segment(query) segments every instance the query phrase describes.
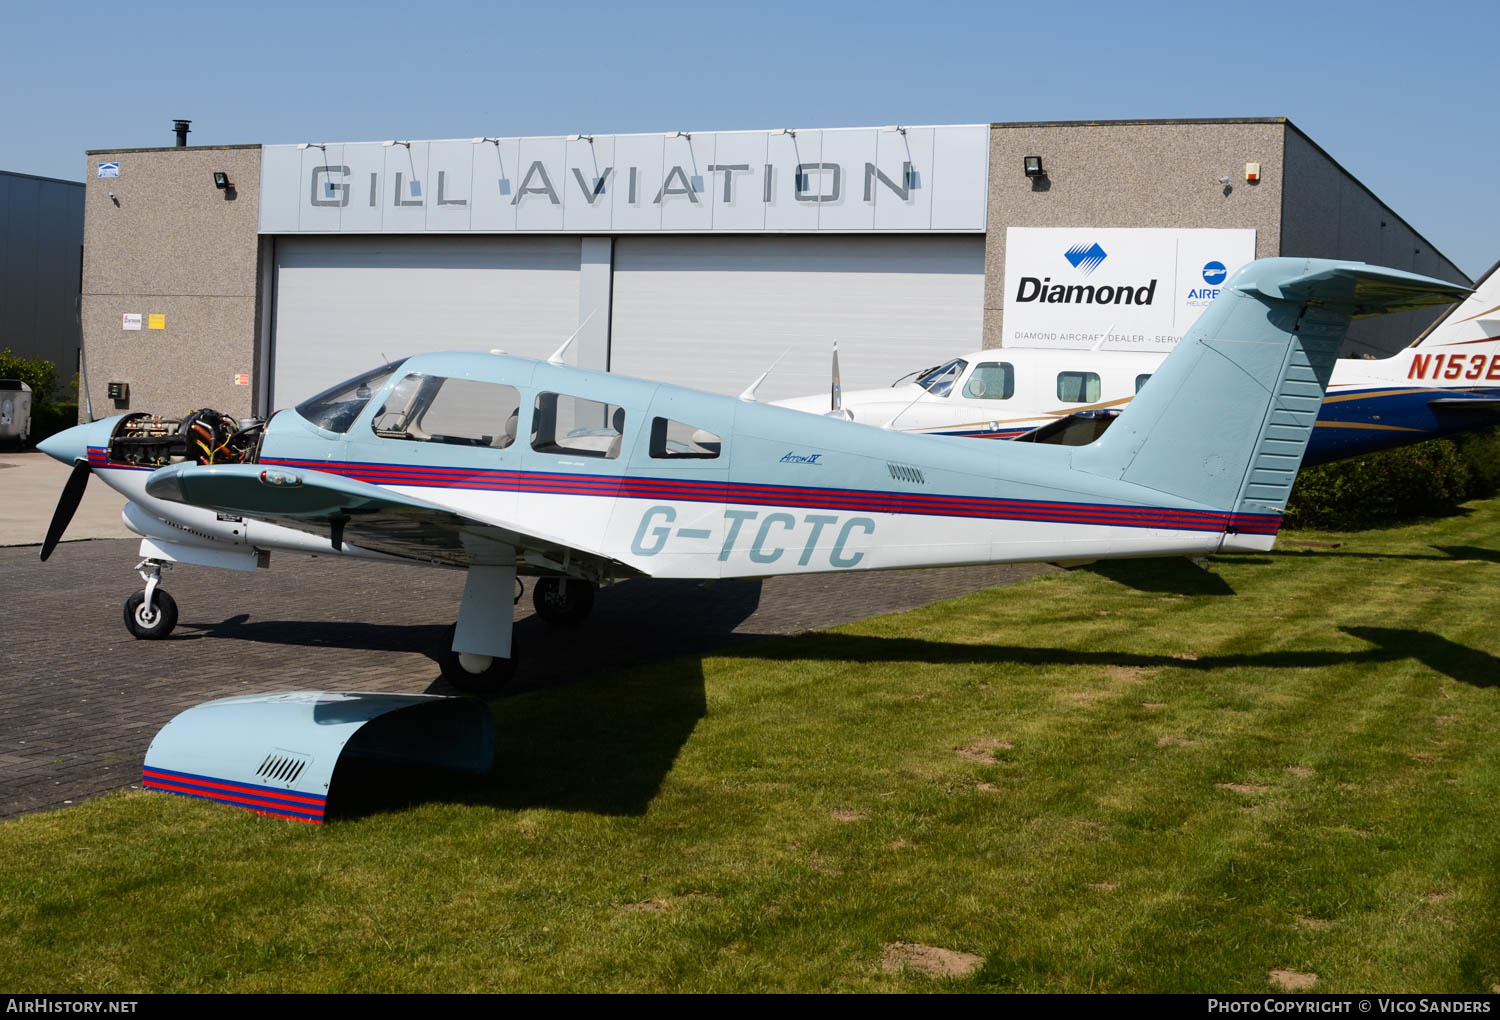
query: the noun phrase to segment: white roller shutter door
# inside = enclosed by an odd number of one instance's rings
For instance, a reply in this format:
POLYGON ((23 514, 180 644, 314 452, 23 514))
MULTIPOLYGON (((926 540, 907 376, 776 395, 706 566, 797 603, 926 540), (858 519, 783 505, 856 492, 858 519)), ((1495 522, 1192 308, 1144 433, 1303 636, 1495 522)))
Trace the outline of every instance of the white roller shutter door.
POLYGON ((575 237, 450 237, 376 236, 278 238, 275 247, 276 270, 272 355, 272 407, 287 407, 326 387, 391 358, 430 351, 502 349, 521 356, 545 358, 579 325, 579 239, 575 237))
POLYGON ((759 390, 760 400, 774 400, 828 389, 831 343, 838 339, 844 389, 886 385, 907 372, 979 349, 982 345, 984 240, 980 235, 679 237, 616 237, 614 249, 614 294, 610 355, 612 372, 724 393, 739 393, 786 350, 792 348, 759 390))

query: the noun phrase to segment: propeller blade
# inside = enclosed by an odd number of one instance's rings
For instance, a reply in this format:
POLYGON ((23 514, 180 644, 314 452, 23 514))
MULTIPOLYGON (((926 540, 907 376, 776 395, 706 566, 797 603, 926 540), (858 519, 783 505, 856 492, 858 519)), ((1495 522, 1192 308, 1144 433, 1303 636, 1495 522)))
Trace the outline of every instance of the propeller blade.
POLYGON ((837 340, 833 342, 832 363, 831 406, 831 411, 837 414, 842 413, 840 372, 839 368, 837 340))
POLYGON ((72 519, 82 499, 91 471, 89 464, 85 461, 77 461, 64 487, 41 549, 40 559, 45 562, 52 553, 72 519))

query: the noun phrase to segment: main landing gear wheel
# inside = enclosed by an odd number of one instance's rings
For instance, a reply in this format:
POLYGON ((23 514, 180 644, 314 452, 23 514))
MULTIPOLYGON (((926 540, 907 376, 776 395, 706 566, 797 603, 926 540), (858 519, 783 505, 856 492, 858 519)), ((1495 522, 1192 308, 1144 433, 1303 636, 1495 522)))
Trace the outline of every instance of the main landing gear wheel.
POLYGON ((178 619, 178 610, 174 599, 164 590, 158 587, 153 593, 150 608, 146 604, 147 591, 144 589, 133 594, 127 599, 124 608, 124 622, 134 637, 144 640, 156 640, 166 638, 175 627, 178 619))
POLYGON ((533 585, 533 603, 538 616, 548 623, 565 626, 578 626, 592 611, 595 598, 595 585, 588 581, 569 578, 541 577, 533 585))
POLYGON ((481 696, 497 694, 514 676, 519 660, 516 639, 512 637, 510 658, 504 658, 453 652, 451 648, 456 627, 448 629, 438 661, 443 678, 459 690, 481 696))

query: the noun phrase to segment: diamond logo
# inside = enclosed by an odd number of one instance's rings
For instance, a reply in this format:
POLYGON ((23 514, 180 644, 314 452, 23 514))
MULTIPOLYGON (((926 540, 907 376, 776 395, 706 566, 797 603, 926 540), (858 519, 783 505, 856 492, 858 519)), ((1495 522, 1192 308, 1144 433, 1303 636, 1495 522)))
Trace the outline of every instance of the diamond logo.
POLYGON ((1096 242, 1087 246, 1077 245, 1065 251, 1065 258, 1077 269, 1085 275, 1091 274, 1107 258, 1107 254, 1096 242))

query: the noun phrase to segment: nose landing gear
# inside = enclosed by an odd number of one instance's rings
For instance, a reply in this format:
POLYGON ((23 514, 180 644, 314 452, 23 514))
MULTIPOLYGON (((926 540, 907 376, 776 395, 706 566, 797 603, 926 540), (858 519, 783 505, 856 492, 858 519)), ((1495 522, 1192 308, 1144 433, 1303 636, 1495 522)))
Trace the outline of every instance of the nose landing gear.
POLYGON ((146 559, 137 564, 137 570, 146 585, 144 589, 133 594, 127 599, 124 608, 124 621, 127 628, 136 639, 155 640, 166 638, 175 627, 178 619, 178 610, 174 600, 159 584, 163 567, 170 568, 171 564, 160 560, 146 559))

